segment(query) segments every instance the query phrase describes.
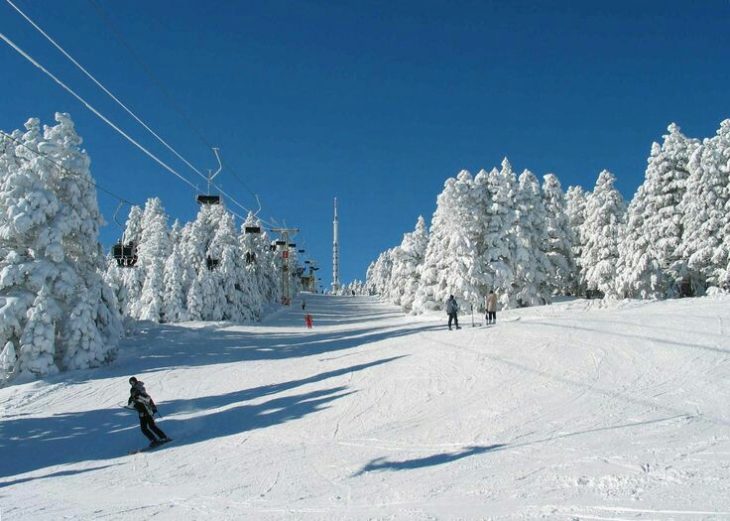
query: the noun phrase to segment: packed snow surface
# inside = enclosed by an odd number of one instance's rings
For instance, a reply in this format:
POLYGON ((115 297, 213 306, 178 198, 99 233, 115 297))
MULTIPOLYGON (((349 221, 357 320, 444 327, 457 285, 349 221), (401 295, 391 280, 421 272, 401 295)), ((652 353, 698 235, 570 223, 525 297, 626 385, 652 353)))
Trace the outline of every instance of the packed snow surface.
POLYGON ((460 314, 462 330, 447 331, 444 314, 408 317, 372 298, 306 295, 306 310, 314 316, 314 330, 305 329, 300 301, 255 326, 220 323, 146 324, 123 342, 117 362, 102 370, 77 371, 0 389, 0 516, 2 520, 308 520, 455 519, 680 520, 730 519, 730 419, 728 399, 730 376, 730 298, 721 297, 652 302, 626 301, 614 304, 574 301, 499 313, 496 327, 472 327, 471 314, 460 314), (175 440, 162 448, 132 456, 129 451, 146 445, 135 414, 120 407, 127 399, 131 374, 143 380, 163 416, 158 425, 175 440))

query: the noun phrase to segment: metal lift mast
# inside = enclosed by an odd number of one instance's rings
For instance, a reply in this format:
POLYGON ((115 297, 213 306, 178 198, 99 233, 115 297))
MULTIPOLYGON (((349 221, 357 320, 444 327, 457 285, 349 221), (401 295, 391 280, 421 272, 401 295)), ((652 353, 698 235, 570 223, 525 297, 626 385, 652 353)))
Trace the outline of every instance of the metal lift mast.
POLYGON ((339 271, 339 241, 338 237, 339 229, 339 223, 337 211, 337 199, 335 196, 334 201, 334 209, 333 232, 333 271, 332 292, 336 294, 340 290, 339 271))

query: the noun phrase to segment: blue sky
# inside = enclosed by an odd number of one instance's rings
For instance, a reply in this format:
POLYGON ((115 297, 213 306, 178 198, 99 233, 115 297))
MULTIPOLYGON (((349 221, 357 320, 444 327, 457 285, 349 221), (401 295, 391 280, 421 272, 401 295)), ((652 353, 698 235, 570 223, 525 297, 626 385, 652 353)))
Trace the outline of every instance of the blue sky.
MULTIPOLYGON (((465 168, 473 172, 497 165, 507 155, 518 172, 527 167, 538 175, 555 172, 565 188, 576 183, 590 189, 602 168, 615 172, 622 194, 629 199, 642 180, 651 141, 659 140, 672 120, 692 137, 709 137, 730 113, 730 1, 549 1, 408 2, 386 1, 124 1, 96 0, 129 44, 193 122, 193 127, 180 115, 99 15, 93 0, 54 2, 18 0, 17 4, 176 149, 202 171, 215 167, 215 158, 198 135, 218 147, 233 171, 223 171, 218 181, 246 207, 257 208, 252 192, 261 196, 263 217, 302 229, 297 241, 320 265, 324 285, 331 281, 332 197, 340 199, 341 280, 364 278, 368 263, 412 229, 419 213, 429 220, 445 179, 465 168)), ((197 210, 193 190, 150 160, 7 46, 0 43, 0 129, 18 129, 30 115, 51 124, 54 111, 70 112, 92 158, 92 172, 101 186, 135 203, 159 195, 171 217, 190 221, 197 210)), ((153 139, 4 2, 0 6, 0 30, 112 119, 204 190, 204 182, 153 139)), ((109 246, 120 232, 112 220, 117 201, 100 192, 100 205, 109 225, 102 231, 102 242, 109 246)))

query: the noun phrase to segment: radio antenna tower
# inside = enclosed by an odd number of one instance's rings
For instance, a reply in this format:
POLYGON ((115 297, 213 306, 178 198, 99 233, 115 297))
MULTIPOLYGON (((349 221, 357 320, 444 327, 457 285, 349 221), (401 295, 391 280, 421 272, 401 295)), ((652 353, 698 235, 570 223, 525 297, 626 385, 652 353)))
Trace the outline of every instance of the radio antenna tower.
POLYGON ((339 247, 338 232, 339 224, 337 210, 337 199, 335 196, 334 201, 334 209, 333 232, 333 271, 332 292, 336 294, 339 290, 340 286, 339 275, 339 247))

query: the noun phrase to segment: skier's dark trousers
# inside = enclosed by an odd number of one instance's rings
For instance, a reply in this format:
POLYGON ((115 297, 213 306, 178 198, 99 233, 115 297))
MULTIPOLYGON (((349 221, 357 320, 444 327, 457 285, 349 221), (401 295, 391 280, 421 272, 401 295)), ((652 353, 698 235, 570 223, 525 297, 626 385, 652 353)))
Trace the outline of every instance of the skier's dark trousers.
POLYGON ((157 411, 157 407, 152 399, 146 392, 143 382, 139 381, 134 377, 131 377, 129 381, 131 387, 128 405, 134 408, 138 412, 140 421, 140 427, 142 432, 150 441, 153 446, 169 440, 167 436, 155 423, 153 416, 157 411))

